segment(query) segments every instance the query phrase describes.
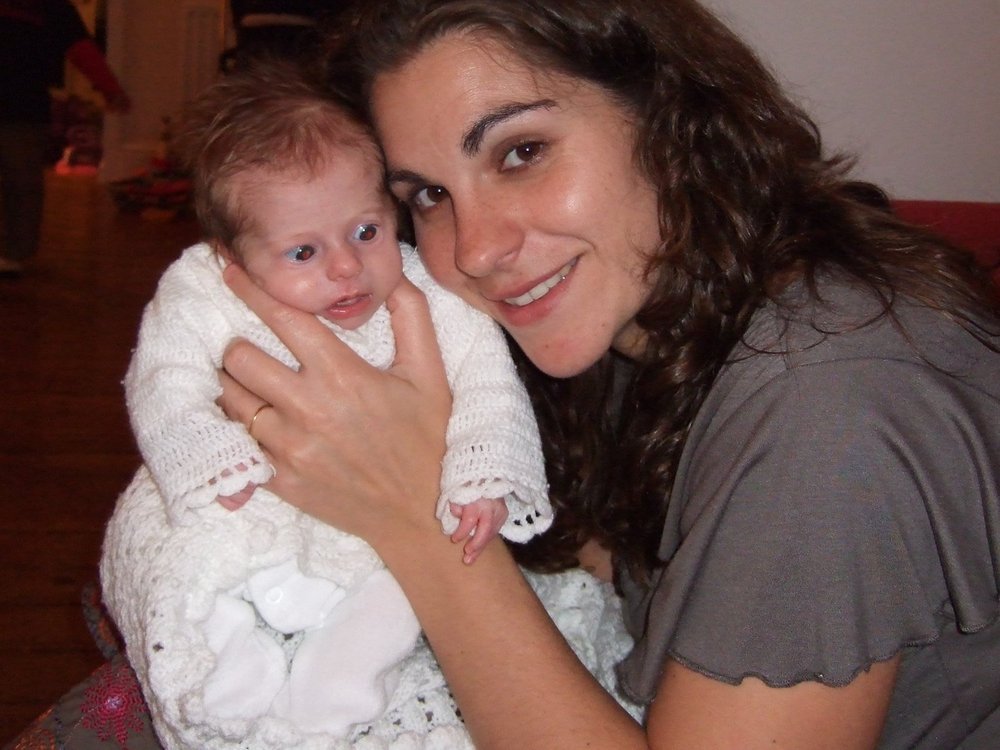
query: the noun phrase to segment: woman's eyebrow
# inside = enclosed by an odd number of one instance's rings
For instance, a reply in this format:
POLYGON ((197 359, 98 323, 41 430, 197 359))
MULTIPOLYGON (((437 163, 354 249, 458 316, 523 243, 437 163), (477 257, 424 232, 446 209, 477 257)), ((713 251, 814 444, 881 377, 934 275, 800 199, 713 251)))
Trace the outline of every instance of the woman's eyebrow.
POLYGON ((414 185, 424 185, 427 181, 423 176, 413 171, 402 169, 389 169, 386 174, 386 183, 390 189, 394 184, 403 183, 414 185))
POLYGON ((488 112, 477 120, 466 132, 462 140, 462 150, 465 155, 471 157, 478 153, 486 133, 493 127, 507 120, 529 111, 542 108, 550 108, 556 106, 555 100, 549 99, 542 99, 533 102, 505 104, 488 112))

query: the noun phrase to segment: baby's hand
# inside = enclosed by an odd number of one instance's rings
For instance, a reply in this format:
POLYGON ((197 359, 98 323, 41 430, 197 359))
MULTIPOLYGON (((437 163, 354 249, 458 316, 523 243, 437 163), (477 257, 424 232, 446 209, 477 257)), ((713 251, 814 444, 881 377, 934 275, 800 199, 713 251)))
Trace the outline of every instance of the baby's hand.
MULTIPOLYGON (((234 494, 230 495, 219 495, 216 499, 224 508, 230 511, 235 511, 242 507, 250 498, 254 492, 257 486, 254 482, 248 482, 241 490, 234 494)), ((228 469, 222 471, 222 477, 227 477, 232 475, 232 471, 228 469)), ((246 466, 242 463, 237 466, 238 471, 246 471, 246 466)), ((211 479, 208 484, 215 484, 217 480, 211 479)))
POLYGON ((216 497, 218 503, 228 510, 235 511, 242 507, 251 497, 257 486, 256 484, 251 482, 246 485, 242 490, 232 495, 220 495, 216 497))
POLYGON ((505 500, 498 498, 488 499, 482 498, 466 505, 450 504, 451 513, 459 519, 459 525, 450 538, 456 543, 467 539, 463 552, 463 561, 467 564, 473 563, 489 541, 496 537, 506 520, 508 512, 505 500))

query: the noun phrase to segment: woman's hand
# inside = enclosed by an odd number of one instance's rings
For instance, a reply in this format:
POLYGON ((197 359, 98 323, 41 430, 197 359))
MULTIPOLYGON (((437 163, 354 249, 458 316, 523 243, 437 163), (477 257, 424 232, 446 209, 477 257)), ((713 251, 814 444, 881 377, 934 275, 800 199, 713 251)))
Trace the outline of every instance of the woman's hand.
POLYGON ((231 417, 247 425, 263 402, 274 405, 258 415, 252 430, 278 471, 269 485, 285 499, 313 515, 371 543, 405 591, 462 710, 477 747, 616 748, 646 747, 639 727, 589 675, 540 604, 504 545, 495 540, 484 547, 474 565, 462 564, 461 548, 444 535, 435 514, 450 396, 424 297, 406 283, 395 292, 389 302, 398 353, 392 368, 381 372, 367 365, 312 316, 281 305, 253 285, 240 269, 230 266, 224 275, 233 290, 273 329, 302 365, 296 374, 246 342, 234 342, 225 355, 222 406, 231 417), (526 697, 544 694, 546 701, 526 701, 526 697))
POLYGON ((274 465, 277 474, 268 486, 291 504, 349 533, 361 536, 378 549, 380 540, 392 538, 400 525, 425 526, 440 535, 440 528, 434 516, 451 399, 425 297, 404 278, 388 300, 396 342, 396 358, 389 370, 381 371, 365 362, 310 314, 282 305, 256 286, 237 265, 230 265, 223 275, 232 289, 279 337, 302 365, 296 373, 244 340, 233 342, 224 356, 223 393, 219 403, 230 417, 247 425, 262 403, 270 404, 256 418, 252 432, 274 465))

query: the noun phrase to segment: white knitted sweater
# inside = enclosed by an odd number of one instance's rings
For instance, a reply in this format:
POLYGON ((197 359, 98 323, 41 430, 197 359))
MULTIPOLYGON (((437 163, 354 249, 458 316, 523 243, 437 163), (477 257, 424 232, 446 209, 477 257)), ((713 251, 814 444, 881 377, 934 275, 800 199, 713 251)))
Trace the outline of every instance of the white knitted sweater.
MULTIPOLYGON (((261 450, 242 425, 228 420, 215 403, 221 392, 217 375, 225 347, 234 337, 243 337, 292 368, 298 364, 278 339, 222 282, 220 261, 206 244, 190 247, 166 272, 143 317, 138 345, 125 380, 128 407, 145 464, 117 504, 105 540, 100 570, 106 603, 124 638, 160 737, 170 747, 242 747, 253 736, 252 747, 307 747, 306 738, 287 722, 276 720, 218 722, 205 714, 200 690, 215 660, 200 626, 211 613, 216 596, 244 582, 250 573, 293 559, 304 574, 325 578, 348 590, 383 565, 368 544, 306 516, 261 487, 240 511, 226 511, 214 499, 240 490, 248 481, 263 485, 274 473, 261 450)), ((412 248, 401 246, 405 274, 427 295, 453 397, 438 514, 447 532, 457 522, 446 509, 448 501, 462 504, 484 497, 506 497, 510 516, 501 533, 512 541, 524 541, 551 525, 540 442, 531 407, 497 325, 434 283, 412 248)), ((353 332, 328 326, 371 364, 382 369, 392 363, 395 349, 388 312, 383 305, 368 323, 353 332)), ((333 746, 331 737, 312 737, 321 746, 333 746)))
MULTIPOLYGON (((250 482, 264 484, 274 474, 258 444, 241 424, 228 420, 215 402, 221 392, 217 373, 226 346, 236 337, 243 337, 290 367, 299 365, 278 338, 228 289, 221 277, 222 262, 207 244, 192 246, 164 273, 155 295, 144 312, 138 343, 125 380, 128 410, 142 456, 165 499, 171 519, 179 524, 195 522, 194 512, 211 504, 217 496, 233 494, 250 482)), ((512 541, 522 542, 545 530, 552 522, 539 437, 529 399, 518 377, 500 329, 488 316, 470 307, 434 282, 414 249, 401 244, 404 274, 427 296, 453 399, 437 514, 450 534, 458 522, 446 509, 449 502, 463 504, 485 497, 508 497, 509 518, 501 533, 512 541)), ((389 367, 396 352, 388 311, 383 305, 365 325, 351 332, 322 321, 364 359, 377 368, 389 367)))

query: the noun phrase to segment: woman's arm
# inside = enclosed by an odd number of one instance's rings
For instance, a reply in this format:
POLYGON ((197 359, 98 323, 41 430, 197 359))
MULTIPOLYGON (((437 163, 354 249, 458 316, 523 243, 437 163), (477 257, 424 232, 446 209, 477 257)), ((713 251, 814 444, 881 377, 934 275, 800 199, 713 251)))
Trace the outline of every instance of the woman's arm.
POLYGON ((254 287, 237 268, 226 271, 230 285, 281 338, 303 366, 297 374, 245 343, 235 344, 226 355, 225 366, 243 387, 227 381, 223 403, 227 412, 246 423, 263 399, 274 405, 258 418, 254 433, 272 457, 278 473, 271 486, 288 501, 324 521, 366 539, 383 558, 409 598, 456 697, 477 747, 551 750, 589 748, 808 747, 866 748, 875 745, 892 688, 897 661, 881 663, 843 689, 811 683, 777 690, 751 678, 734 687, 703 676, 676 663, 669 664, 648 718, 649 738, 585 670, 559 634, 501 542, 492 542, 473 566, 462 565, 461 550, 444 536, 434 515, 450 400, 425 303, 417 292, 406 284, 389 300, 397 343, 397 363, 385 373, 369 367, 309 315, 285 308, 254 287))
POLYGON ((709 678, 674 661, 668 662, 647 719, 650 747, 695 750, 726 748, 754 749, 799 748, 806 750, 839 750, 875 748, 883 726, 898 667, 899 656, 876 664, 845 687, 830 687, 814 682, 804 682, 787 688, 772 688, 756 678, 747 678, 737 687, 709 678))
POLYGON ((410 599, 461 710, 477 748, 536 748, 540 750, 603 748, 618 750, 647 747, 643 731, 578 661, 542 607, 503 544, 494 539, 474 564, 463 567, 452 543, 439 532, 432 538, 418 536, 389 548, 386 562, 410 599))

